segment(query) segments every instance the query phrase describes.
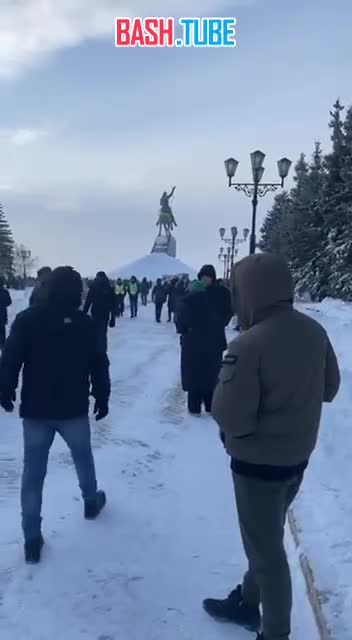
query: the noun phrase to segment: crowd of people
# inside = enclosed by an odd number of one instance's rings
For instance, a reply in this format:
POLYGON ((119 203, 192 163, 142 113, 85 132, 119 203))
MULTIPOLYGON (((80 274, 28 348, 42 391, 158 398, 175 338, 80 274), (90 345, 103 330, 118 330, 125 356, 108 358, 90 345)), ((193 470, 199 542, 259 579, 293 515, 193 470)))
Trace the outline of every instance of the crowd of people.
POLYGON ((84 517, 95 519, 106 504, 105 492, 98 489, 90 437, 89 400, 93 396, 96 421, 107 417, 109 410, 110 383, 107 332, 125 312, 125 297, 129 298, 131 318, 137 317, 139 296, 145 306, 150 294, 155 307, 155 320, 159 323, 166 303, 169 323, 174 320, 180 338, 182 387, 188 395, 188 411, 198 417, 204 407, 219 426, 219 438, 230 457, 239 523, 249 567, 241 583, 224 599, 207 598, 204 602, 205 611, 215 619, 227 620, 257 633, 260 640, 289 640, 292 603, 291 579, 284 543, 284 526, 288 509, 297 495, 317 441, 323 402, 333 402, 340 385, 340 373, 336 356, 326 332, 320 324, 294 308, 294 284, 288 265, 281 257, 262 253, 245 258, 235 265, 229 285, 217 280, 214 267, 206 264, 192 283, 186 278, 157 281, 154 286, 145 277, 140 284, 133 276, 127 283, 121 280, 111 283, 105 273, 100 271, 87 289, 79 274, 71 266, 40 270, 29 308, 17 315, 6 342, 5 330, 11 297, 0 279, 0 334, 2 338, 2 353, 0 361, 0 404, 6 412, 13 411, 21 371, 22 383, 20 411, 24 432, 24 462, 21 497, 26 562, 39 563, 44 542, 41 525, 42 494, 49 452, 56 433, 61 435, 72 452, 84 503, 84 517), (225 331, 235 312, 241 330, 228 347, 225 331))

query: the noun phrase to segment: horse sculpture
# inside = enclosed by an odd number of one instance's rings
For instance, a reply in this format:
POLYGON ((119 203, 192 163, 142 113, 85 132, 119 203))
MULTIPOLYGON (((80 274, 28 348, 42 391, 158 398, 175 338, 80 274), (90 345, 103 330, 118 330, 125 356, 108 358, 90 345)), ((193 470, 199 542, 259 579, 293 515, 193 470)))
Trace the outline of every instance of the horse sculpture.
POLYGON ((161 197, 160 202, 160 208, 159 217, 156 226, 159 226, 159 236, 163 235, 162 234, 162 230, 164 229, 167 237, 169 237, 174 228, 177 227, 177 224, 169 202, 169 200, 173 197, 176 187, 173 187, 170 193, 164 192, 161 197))

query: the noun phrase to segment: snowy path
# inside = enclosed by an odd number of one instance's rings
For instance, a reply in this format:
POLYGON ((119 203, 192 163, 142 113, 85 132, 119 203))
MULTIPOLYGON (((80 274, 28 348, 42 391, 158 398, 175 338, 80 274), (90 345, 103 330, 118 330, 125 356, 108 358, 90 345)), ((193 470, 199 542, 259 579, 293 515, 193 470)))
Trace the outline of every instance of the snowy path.
MULTIPOLYGON (((93 423, 95 452, 99 479, 108 494, 108 507, 99 520, 92 523, 84 521, 75 475, 64 446, 57 440, 51 456, 44 501, 44 531, 47 543, 40 567, 28 567, 23 564, 18 502, 19 475, 21 464, 21 441, 20 424, 15 416, 1 417, 0 446, 0 493, 2 520, 0 539, 0 635, 7 640, 155 640, 229 640, 255 637, 232 626, 216 624, 203 613, 201 603, 203 597, 223 594, 237 583, 245 565, 233 508, 233 494, 228 461, 218 441, 217 431, 211 418, 191 419, 185 413, 183 395, 179 385, 178 340, 171 325, 154 325, 149 308, 135 321, 124 319, 110 335, 112 390, 111 415, 100 425, 93 423)), ((293 640, 318 640, 303 581, 292 544, 289 539, 295 586, 295 604, 293 640)))

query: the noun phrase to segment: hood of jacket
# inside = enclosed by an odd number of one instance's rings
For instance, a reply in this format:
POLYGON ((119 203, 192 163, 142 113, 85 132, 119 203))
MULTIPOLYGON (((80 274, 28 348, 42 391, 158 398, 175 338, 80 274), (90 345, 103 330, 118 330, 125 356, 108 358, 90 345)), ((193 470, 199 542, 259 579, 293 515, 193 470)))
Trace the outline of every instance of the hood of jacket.
POLYGON ((235 264, 231 278, 231 289, 233 298, 234 310, 237 315, 242 328, 247 329, 280 310, 292 307, 294 295, 294 282, 288 265, 283 257, 275 255, 263 253, 249 256, 235 264))

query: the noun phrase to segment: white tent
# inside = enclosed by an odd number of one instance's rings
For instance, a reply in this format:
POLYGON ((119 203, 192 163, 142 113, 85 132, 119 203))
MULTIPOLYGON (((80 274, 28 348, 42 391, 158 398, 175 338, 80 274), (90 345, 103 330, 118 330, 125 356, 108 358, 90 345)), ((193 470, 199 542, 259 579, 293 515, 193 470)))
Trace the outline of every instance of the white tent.
POLYGON ((152 253, 123 267, 114 269, 108 276, 112 279, 120 278, 127 279, 134 276, 139 280, 144 277, 154 282, 159 278, 184 275, 187 274, 193 279, 197 274, 195 270, 176 258, 171 257, 164 253, 152 253))

